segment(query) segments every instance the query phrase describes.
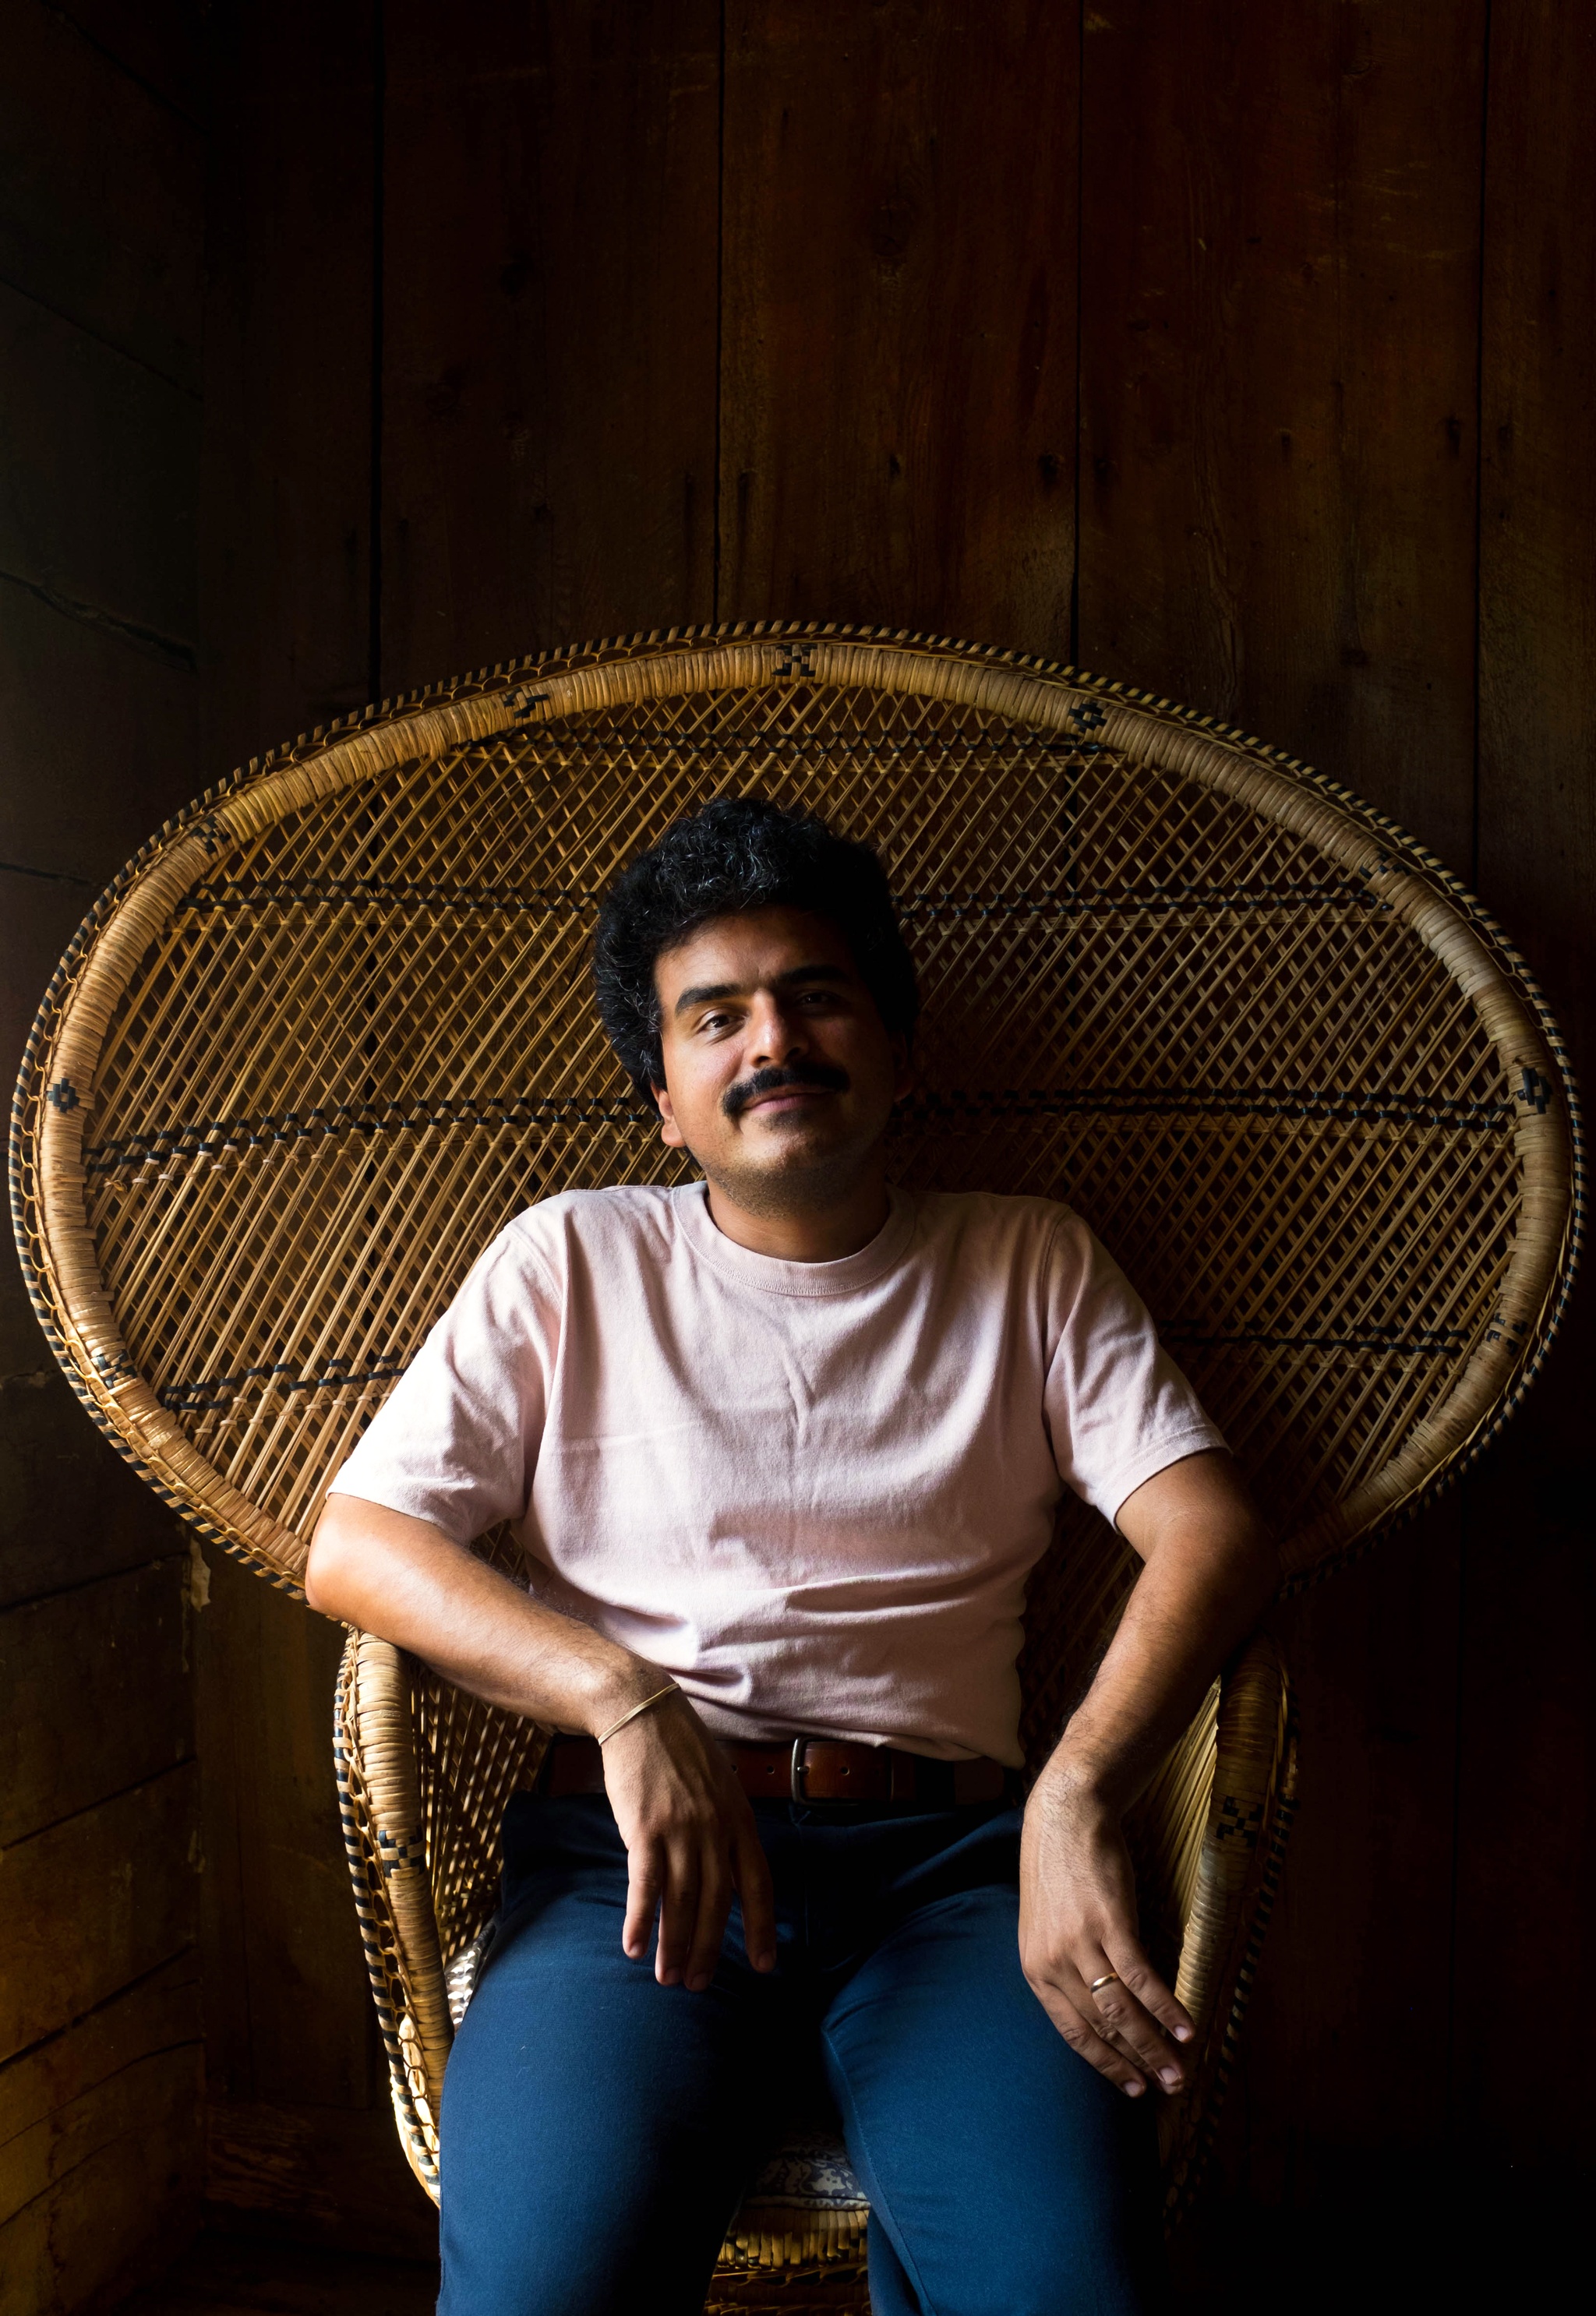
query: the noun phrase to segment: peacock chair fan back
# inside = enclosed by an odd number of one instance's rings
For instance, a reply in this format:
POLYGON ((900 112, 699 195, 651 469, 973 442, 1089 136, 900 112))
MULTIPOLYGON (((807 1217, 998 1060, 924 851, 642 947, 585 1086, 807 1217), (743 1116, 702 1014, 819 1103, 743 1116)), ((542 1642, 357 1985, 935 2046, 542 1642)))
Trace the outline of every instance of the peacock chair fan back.
MULTIPOLYGON (((684 1179, 605 1044, 587 993, 586 954, 599 893, 635 851, 709 797, 756 791, 874 843, 887 865, 923 982, 919 1089, 896 1122, 895 1171, 905 1184, 1041 1193, 1075 1205, 1125 1265, 1281 1528, 1291 1582, 1326 1570, 1459 1469, 1502 1421, 1540 1360, 1566 1290, 1577 1207, 1573 1094, 1556 1032, 1522 966, 1479 906, 1413 842, 1329 779, 1169 703, 1013 654, 846 627, 759 626, 664 635, 558 653, 370 710, 256 762, 167 825, 97 904, 55 977, 35 1028, 18 1093, 13 1171, 19 1243, 43 1324, 82 1398, 145 1476, 211 1539, 285 1587, 297 1586, 322 1491, 485 1243, 527 1203, 568 1188, 684 1179)), ((383 1857, 359 1766, 346 1781, 379 1999, 419 2169, 448 2034, 441 1973, 492 1911, 498 1810, 535 1755, 538 1736, 371 1651, 363 1675, 419 1740, 413 1829, 383 1857)), ((1075 1510, 1033 1587, 1026 1660, 1028 1743, 1048 1742, 1125 1595, 1128 1554, 1106 1523, 1075 1510)), ((1217 1709, 1212 1701, 1147 1806, 1153 1909, 1176 1950, 1199 1900, 1217 1709)), ((362 1667, 352 1653, 343 1694, 353 1715, 362 1667)))

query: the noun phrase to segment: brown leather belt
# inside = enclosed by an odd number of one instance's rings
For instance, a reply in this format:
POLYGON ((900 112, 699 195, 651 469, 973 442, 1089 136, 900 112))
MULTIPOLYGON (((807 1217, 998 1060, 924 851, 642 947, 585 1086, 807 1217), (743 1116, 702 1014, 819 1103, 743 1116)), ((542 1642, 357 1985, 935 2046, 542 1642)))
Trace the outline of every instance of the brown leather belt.
MULTIPOLYGON (((853 1803, 938 1809, 1000 1802, 1009 1795, 1012 1774, 990 1758, 952 1762, 933 1759, 893 1748, 800 1736, 793 1741, 770 1743, 720 1740, 745 1792, 753 1797, 803 1803, 853 1803)), ((604 1790, 602 1759, 598 1742, 589 1736, 561 1736, 550 1744, 536 1789, 550 1798, 604 1790)))

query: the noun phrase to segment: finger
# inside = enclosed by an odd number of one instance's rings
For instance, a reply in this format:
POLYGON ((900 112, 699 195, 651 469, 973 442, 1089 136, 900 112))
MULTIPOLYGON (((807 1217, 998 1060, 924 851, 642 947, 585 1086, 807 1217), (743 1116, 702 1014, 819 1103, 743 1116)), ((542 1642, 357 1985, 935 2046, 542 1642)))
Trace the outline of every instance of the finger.
POLYGON ((772 1883, 769 1865, 752 1818, 733 1833, 732 1865, 742 1909, 745 1950, 754 1970, 767 1973, 776 1966, 776 1939, 772 1883))
POLYGON ((632 1961, 645 1958, 653 1930, 658 1902, 661 1878, 658 1861, 651 1845, 641 1845, 628 1853, 628 1899, 622 1934, 623 1950, 632 1961))
POLYGON ((1163 2031, 1177 2044, 1188 2043, 1195 2038, 1195 2026, 1188 2012, 1155 1971, 1142 1948, 1134 1940, 1127 1939, 1104 1966, 1117 1970, 1121 1980, 1146 2012, 1157 2022, 1163 2031))
POLYGON ((679 1984, 698 1918, 700 1874, 696 1848, 667 1847, 660 1901, 659 1927, 655 1973, 661 1986, 679 1984))
POLYGON ((703 1991, 710 1983, 720 1955, 733 1892, 729 1868, 718 1844, 707 1848, 701 1859, 696 1920, 684 1967, 684 1982, 691 1991, 703 1991))
POLYGON ((1088 2022, 1088 2017, 1051 1983, 1032 1982, 1033 1989, 1058 2032, 1083 2058, 1130 2097, 1140 2097, 1146 2089, 1145 2079, 1130 2061, 1110 2044, 1088 2022))
POLYGON ((1079 1995, 1065 1980, 1071 1998, 1098 2026, 1098 2034, 1118 2045, 1151 2075, 1155 2075, 1165 2091, 1178 2091, 1181 2084, 1181 2061, 1157 2019, 1150 2018, 1118 1974, 1106 1986, 1094 1991, 1090 1980, 1085 1980, 1079 1995))
POLYGON ((1184 2091, 1186 2085, 1186 2052, 1181 2052, 1163 2023, 1142 2000, 1142 1986, 1151 1994, 1163 1994, 1166 2005, 1182 2023, 1186 2017, 1139 1946, 1129 1940, 1115 1963, 1108 1955, 1088 1964, 1091 1973, 1085 1991, 1103 2023, 1100 2029, 1156 2078, 1165 2091, 1184 2091), (1107 1985, 1092 1985, 1095 1978, 1107 1978, 1107 1985))

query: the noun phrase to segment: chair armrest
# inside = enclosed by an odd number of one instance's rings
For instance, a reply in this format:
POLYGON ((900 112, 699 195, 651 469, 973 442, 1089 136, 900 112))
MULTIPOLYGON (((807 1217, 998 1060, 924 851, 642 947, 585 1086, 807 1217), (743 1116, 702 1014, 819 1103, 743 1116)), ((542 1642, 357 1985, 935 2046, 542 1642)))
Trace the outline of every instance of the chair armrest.
POLYGON ((439 2198, 437 2113, 452 2030, 426 1850, 408 1666, 397 1646, 352 1630, 343 1650, 335 1693, 334 1750, 345 1850, 353 1886, 364 1955, 386 2053, 399 2135, 411 2168, 435 2204, 439 2198))
POLYGON ((1213 1781, 1181 1947, 1176 1992, 1198 2026, 1198 2046, 1190 2086, 1181 2099, 1165 2106, 1160 2118, 1167 2225, 1176 2225, 1196 2195, 1212 2143, 1278 1884, 1297 1796, 1297 1733, 1286 1663, 1272 1640, 1259 1635, 1251 1641, 1221 1683, 1213 1781))

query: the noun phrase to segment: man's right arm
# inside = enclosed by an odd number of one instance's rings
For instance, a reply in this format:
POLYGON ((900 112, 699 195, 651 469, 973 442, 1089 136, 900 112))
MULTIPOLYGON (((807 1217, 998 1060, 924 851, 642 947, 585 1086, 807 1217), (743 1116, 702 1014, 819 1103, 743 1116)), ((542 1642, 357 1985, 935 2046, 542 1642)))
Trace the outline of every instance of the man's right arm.
MULTIPOLYGON (((498 1706, 562 1729, 598 1735, 664 1685, 662 1670, 592 1629, 549 1608, 427 1522, 351 1496, 331 1493, 316 1530, 306 1575, 306 1598, 313 1608, 406 1648, 452 1683, 498 1706)), ((622 1945, 634 1960, 646 1955, 656 1909, 661 1921, 655 1973, 662 1984, 707 1985, 713 1972, 734 1888, 742 1897, 746 1949, 755 1968, 773 1967, 775 1941, 769 1875, 747 1801, 727 1762, 686 1698, 678 1694, 627 1724, 603 1748, 607 1789, 629 1856, 629 1893, 622 1945)))

